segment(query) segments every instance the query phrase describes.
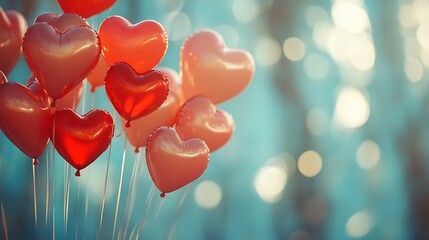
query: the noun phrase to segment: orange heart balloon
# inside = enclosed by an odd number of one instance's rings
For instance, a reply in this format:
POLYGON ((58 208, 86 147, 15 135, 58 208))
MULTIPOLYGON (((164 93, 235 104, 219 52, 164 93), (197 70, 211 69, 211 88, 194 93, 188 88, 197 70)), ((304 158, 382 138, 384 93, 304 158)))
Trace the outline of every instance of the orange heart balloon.
POLYGON ((92 110, 85 115, 81 116, 71 109, 63 109, 55 112, 52 118, 53 129, 51 132, 51 139, 55 148, 62 157, 70 164, 77 169, 76 176, 80 176, 80 170, 83 169, 96 160, 109 146, 113 135, 113 128, 114 124, 111 115, 105 111, 101 110, 92 110))
POLYGON ((165 194, 176 190, 192 182, 201 176, 207 167, 209 159, 209 150, 207 146, 202 140, 195 138, 184 141, 179 137, 175 130, 169 127, 161 127, 154 131, 149 138, 146 149, 146 160, 151 177, 158 189, 162 192, 161 197, 165 197, 165 194))
POLYGON ((25 154, 34 159, 34 164, 37 165, 37 158, 41 156, 45 150, 49 141, 49 137, 51 114, 49 103, 46 99, 22 85, 14 82, 7 82, 0 85, 0 127, 6 136, 25 154))
POLYGON ((90 17, 106 10, 113 6, 115 4, 116 0, 58 0, 58 2, 62 10, 66 13, 76 13, 85 18, 89 18, 90 17))
POLYGON ((179 97, 175 94, 174 90, 170 88, 167 99, 164 102, 158 109, 151 113, 134 121, 132 125, 128 129, 125 126, 127 121, 121 118, 122 125, 126 128, 124 128, 127 138, 130 142, 135 148, 135 152, 138 152, 140 147, 146 146, 148 138, 153 131, 158 128, 162 126, 172 126, 174 125, 177 113, 180 107, 180 101, 179 97))
POLYGON ((7 79, 3 72, 0 70, 0 85, 8 81, 7 80, 7 79))
POLYGON ((86 77, 96 65, 100 53, 100 49, 98 37, 95 31, 87 27, 74 27, 64 32, 60 32, 54 27, 45 23, 36 23, 28 29, 24 37, 23 46, 24 55, 27 62, 34 75, 49 95, 55 101, 68 93, 86 77))
POLYGON ((3 71, 6 76, 10 74, 10 73, 17 63, 22 53, 22 40, 25 32, 27 28, 27 24, 25 18, 18 12, 14 11, 10 11, 4 12, 0 6, 0 70, 3 71))
POLYGON ((223 38, 216 32, 209 30, 205 30, 195 33, 186 40, 181 49, 180 71, 183 81, 183 89, 186 99, 190 99, 194 96, 202 95, 208 98, 215 104, 223 102, 235 96, 239 93, 249 84, 254 72, 254 61, 251 55, 247 51, 226 48, 223 38))
POLYGON ((117 62, 126 62, 135 69, 138 73, 144 73, 152 69, 159 64, 166 52, 168 43, 166 33, 162 25, 155 21, 147 20, 133 25, 125 18, 118 16, 111 16, 102 22, 100 26, 99 33, 100 39, 102 43, 103 52, 108 64, 112 65, 117 62))
POLYGON ((182 106, 177 117, 176 129, 179 135, 182 139, 197 138, 201 139, 206 143, 210 150, 212 152, 218 149, 227 143, 231 136, 234 130, 234 121, 232 116, 226 112, 217 109, 207 97, 199 96, 191 99, 182 106))
POLYGON ((34 22, 37 23, 46 23, 56 28, 58 31, 63 33, 70 29, 74 27, 90 27, 87 21, 78 15, 77 14, 67 13, 59 15, 55 13, 51 12, 47 12, 37 17, 34 22))
MULTIPOLYGON (((82 93, 82 89, 83 83, 81 82, 68 93, 64 96, 57 100, 56 105, 56 109, 70 108, 71 109, 76 110, 80 101, 80 100, 82 93)), ((27 83, 27 87, 38 94, 46 99, 51 104, 53 100, 49 96, 34 76, 32 76, 28 79, 27 83)))
POLYGON ((100 54, 97 64, 91 73, 87 78, 88 81, 91 85, 91 92, 93 92, 94 93, 96 88, 103 85, 106 73, 109 67, 107 63, 103 54, 100 54))
POLYGON ((166 99, 168 94, 168 80, 161 72, 154 70, 149 71, 144 74, 139 74, 129 65, 125 63, 116 63, 108 69, 105 79, 105 87, 107 95, 112 104, 119 114, 122 117, 127 120, 126 128, 130 126, 130 121, 135 120, 152 112, 159 108, 166 99))

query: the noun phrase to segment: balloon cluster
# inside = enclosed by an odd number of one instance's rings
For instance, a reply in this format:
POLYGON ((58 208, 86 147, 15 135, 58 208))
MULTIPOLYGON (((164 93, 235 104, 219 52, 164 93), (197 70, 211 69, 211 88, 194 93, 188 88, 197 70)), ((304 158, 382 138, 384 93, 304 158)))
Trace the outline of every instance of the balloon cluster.
POLYGON ((93 93, 97 87, 104 85, 108 98, 120 116, 126 136, 137 152, 146 146, 146 160, 151 177, 163 196, 184 186, 201 176, 208 166, 209 154, 226 144, 234 131, 234 119, 227 112, 217 109, 215 105, 234 97, 248 85, 254 73, 254 64, 252 56, 244 50, 228 49, 220 35, 210 30, 199 31, 190 36, 182 46, 180 60, 180 74, 168 68, 155 68, 165 55, 168 45, 167 35, 162 25, 149 19, 133 25, 124 17, 112 16, 103 21, 98 32, 91 28, 85 19, 112 6, 116 0, 93 1, 79 0, 57 0, 65 14, 46 13, 37 17, 28 29, 25 20, 18 12, 0 10, 0 71, 0 122, 0 129, 24 153, 34 159, 35 166, 50 141, 61 156, 77 170, 76 175, 100 156, 109 146, 114 135, 114 120, 108 112, 96 108, 81 116, 75 110, 82 92, 82 81, 86 78, 91 85, 93 93), (8 82, 6 77, 15 66, 22 53, 33 75, 25 86, 14 82, 8 82))

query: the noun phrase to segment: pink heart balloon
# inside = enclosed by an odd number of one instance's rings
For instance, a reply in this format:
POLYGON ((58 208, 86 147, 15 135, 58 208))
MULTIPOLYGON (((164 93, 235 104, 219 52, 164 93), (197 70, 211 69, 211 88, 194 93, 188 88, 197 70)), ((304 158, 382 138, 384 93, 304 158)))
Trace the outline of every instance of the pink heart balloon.
POLYGON ((194 96, 202 95, 208 98, 215 104, 223 102, 235 96, 239 93, 249 84, 254 72, 254 61, 251 55, 247 52, 243 50, 231 49, 226 48, 223 38, 216 32, 209 30, 205 30, 195 33, 186 40, 181 49, 180 71, 183 81, 183 89, 186 99, 190 99, 194 96))
POLYGON ((180 105, 182 105, 184 103, 185 99, 182 88, 182 80, 179 75, 175 70, 165 67, 161 67, 157 69, 157 70, 161 71, 167 78, 169 82, 169 90, 174 92, 177 97, 178 97, 180 101, 180 105))
POLYGON ((95 31, 87 27, 74 27, 64 32, 60 32, 54 27, 45 23, 36 23, 28 29, 24 37, 23 48, 25 58, 30 68, 35 76, 46 91, 55 101, 68 93, 86 77, 96 65, 101 50, 100 47, 98 37, 95 31))
POLYGON ((211 152, 216 150, 226 144, 231 137, 234 130, 234 121, 232 116, 226 112, 217 109, 207 97, 199 96, 191 99, 184 104, 180 110, 177 117, 176 131, 182 139, 198 138, 204 141, 208 146, 211 152))
POLYGON ((63 33, 70 29, 74 27, 86 27, 90 28, 90 27, 87 21, 83 18, 76 14, 71 13, 67 13, 59 15, 55 13, 51 12, 48 12, 38 16, 35 20, 34 23, 46 23, 56 28, 58 31, 63 33))
MULTIPOLYGON (((158 128, 162 126, 173 126, 175 122, 177 113, 180 107, 180 100, 174 89, 170 89, 167 98, 164 102, 158 109, 151 113, 138 119, 133 121, 133 123, 130 127, 126 127, 127 120, 121 118, 122 125, 127 137, 130 142, 135 148, 135 152, 137 153, 140 147, 146 146, 149 137, 152 132, 158 128)), ((169 79, 170 87, 172 82, 169 79)))
POLYGON ((7 137, 24 153, 30 157, 35 159, 34 164, 38 164, 36 158, 40 157, 45 150, 49 141, 51 114, 49 103, 46 99, 24 86, 20 84, 12 82, 6 82, 0 86, 0 127, 7 137))
POLYGON ((9 75, 19 60, 22 53, 22 39, 27 28, 27 24, 25 19, 19 12, 13 11, 8 11, 4 12, 0 6, 0 70, 3 71, 6 76, 9 75))
POLYGON ((158 189, 162 192, 161 197, 165 196, 165 194, 176 190, 192 182, 201 176, 207 167, 209 159, 209 150, 207 146, 202 140, 195 138, 184 141, 179 137, 175 130, 169 127, 161 127, 154 131, 149 138, 146 149, 146 160, 151 177, 158 189))

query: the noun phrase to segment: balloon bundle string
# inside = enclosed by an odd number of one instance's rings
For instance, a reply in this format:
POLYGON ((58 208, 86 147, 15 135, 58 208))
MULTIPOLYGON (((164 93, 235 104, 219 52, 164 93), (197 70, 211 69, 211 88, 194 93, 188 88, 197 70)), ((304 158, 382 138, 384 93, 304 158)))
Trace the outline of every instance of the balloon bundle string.
POLYGON ((123 238, 124 240, 128 229, 128 227, 129 223, 131 219, 132 212, 134 205, 136 195, 135 192, 135 188, 137 177, 137 169, 139 168, 140 160, 140 152, 136 154, 131 177, 127 195, 125 209, 122 223, 120 228, 119 235, 120 237, 123 233, 123 238))
POLYGON ((80 203, 79 205, 80 197, 80 179, 79 177, 77 178, 78 184, 78 188, 77 193, 78 193, 77 197, 76 208, 76 225, 75 238, 76 240, 79 239, 78 236, 78 228, 79 212, 79 207, 80 203))
POLYGON ((175 216, 171 225, 169 228, 168 232, 167 239, 171 239, 173 236, 176 226, 176 222, 179 216, 186 200, 188 199, 190 188, 188 187, 183 194, 176 208, 175 215, 175 216))
POLYGON ((119 206, 120 203, 122 186, 124 169, 125 164, 126 154, 127 140, 128 139, 124 138, 124 148, 122 162, 120 177, 120 181, 119 182, 117 198, 116 203, 116 207, 114 219, 113 231, 112 235, 112 239, 114 239, 116 230, 117 221, 119 206))
POLYGON ((37 212, 37 197, 36 184, 35 169, 35 165, 32 165, 32 171, 33 189, 33 198, 34 212, 35 228, 37 232, 38 221, 37 220, 38 215, 37 212))
POLYGON ((50 202, 49 200, 50 196, 50 192, 49 183, 50 183, 49 178, 49 158, 47 153, 46 156, 46 188, 45 205, 45 227, 46 231, 48 227, 48 222, 49 206, 50 202))
POLYGON ((4 232, 4 236, 6 240, 8 240, 8 229, 7 224, 6 215, 4 210, 3 201, 0 201, 1 211, 3 226, 4 232))
MULTIPOLYGON (((139 239, 140 237, 141 232, 144 226, 147 222, 153 211, 156 209, 156 213, 159 214, 160 208, 162 207, 164 198, 157 198, 157 200, 154 205, 150 210, 150 211, 145 213, 144 215, 145 215, 143 220, 139 227, 138 231, 137 232, 136 239, 139 239)), ((151 198, 152 200, 155 191, 153 191, 152 194, 151 198)), ((146 211, 148 209, 147 207, 146 211)), ((149 204, 150 206, 150 203, 149 204)))
POLYGON ((52 191, 52 235, 52 239, 55 240, 55 228, 56 224, 55 219, 55 170, 56 172, 55 165, 55 153, 54 149, 55 137, 55 126, 56 122, 54 117, 53 126, 53 131, 52 129, 53 135, 51 151, 51 156, 52 168, 49 174, 53 174, 51 175, 52 181, 51 179, 52 191))
POLYGON ((67 235, 68 223, 69 205, 70 189, 70 174, 71 169, 69 164, 65 164, 65 188, 64 197, 65 201, 64 208, 64 236, 66 236, 67 235))
MULTIPOLYGON (((146 208, 143 215, 145 216, 142 221, 142 223, 141 227, 138 228, 138 235, 136 235, 136 238, 137 240, 139 236, 142 228, 143 228, 143 224, 146 220, 147 218, 147 214, 149 211, 150 205, 151 205, 155 190, 155 188, 153 184, 152 185, 146 198, 145 204, 146 206, 146 208)), ((130 239, 132 239, 134 235, 134 233, 137 229, 137 225, 135 225, 131 234, 130 239)))

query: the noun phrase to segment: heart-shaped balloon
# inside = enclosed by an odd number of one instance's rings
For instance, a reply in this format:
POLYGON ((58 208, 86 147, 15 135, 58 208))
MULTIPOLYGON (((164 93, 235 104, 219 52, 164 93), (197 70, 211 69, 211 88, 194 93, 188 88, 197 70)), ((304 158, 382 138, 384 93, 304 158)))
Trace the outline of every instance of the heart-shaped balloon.
POLYGON ((92 16, 102 12, 108 9, 114 5, 116 1, 117 0, 58 0, 58 2, 62 10, 66 13, 75 13, 85 18, 88 18, 92 16))
POLYGON ((154 70, 149 71, 144 74, 140 74, 134 71, 132 67, 125 63, 116 63, 108 69, 105 79, 105 86, 107 95, 112 104, 119 114, 121 116, 128 121, 126 125, 128 128, 130 125, 129 121, 138 119, 158 109, 166 99, 168 94, 168 80, 161 72, 154 70))
POLYGON ((169 82, 169 90, 174 92, 174 94, 178 97, 180 101, 180 105, 182 105, 184 103, 185 99, 183 94, 182 85, 182 80, 179 75, 175 70, 165 67, 159 67, 161 68, 157 68, 157 70, 162 72, 165 75, 169 82))
POLYGON ((8 81, 7 80, 7 79, 3 72, 0 70, 0 85, 8 81))
POLYGON ((169 127, 161 127, 154 131, 149 138, 146 149, 146 160, 151 177, 158 189, 162 192, 161 196, 163 197, 165 193, 168 193, 176 190, 192 182, 201 176, 207 167, 209 159, 209 150, 206 144, 202 140, 195 138, 184 141, 178 135, 175 130, 169 127))
POLYGON ((223 102, 235 96, 239 93, 249 84, 254 72, 254 61, 251 55, 247 52, 243 50, 231 49, 226 48, 223 38, 216 32, 209 30, 204 30, 193 34, 187 39, 181 49, 180 70, 183 81, 183 89, 185 97, 189 99, 195 96, 202 95, 208 98, 215 104, 223 102))
POLYGON ((97 110, 92 110, 85 115, 81 116, 71 109, 63 109, 55 112, 52 118, 53 129, 51 132, 51 139, 55 148, 62 157, 70 164, 77 169, 76 176, 80 176, 80 170, 83 169, 96 160, 109 146, 113 136, 114 124, 111 115, 105 111, 96 109, 97 110))
POLYGON ((22 40, 25 32, 27 28, 27 24, 25 19, 19 12, 13 11, 8 11, 4 12, 0 6, 0 70, 3 71, 6 76, 9 75, 19 60, 22 53, 22 40))
POLYGON ((49 103, 46 99, 22 85, 14 82, 7 82, 0 85, 0 127, 6 136, 25 154, 34 159, 34 163, 37 164, 37 158, 41 156, 45 150, 49 141, 51 114, 49 103))
POLYGON ((107 71, 109 67, 107 63, 103 54, 100 54, 97 64, 91 73, 87 78, 88 81, 91 85, 91 92, 95 92, 96 87, 102 86, 104 83, 105 76, 107 71))
MULTIPOLYGON (((83 83, 81 82, 74 88, 68 93, 64 96, 57 100, 56 105, 56 109, 70 108, 74 110, 78 107, 82 93, 82 89, 83 83)), ((49 96, 43 88, 38 82, 34 76, 32 76, 28 79, 27 83, 27 87, 38 94, 43 97, 51 104, 53 100, 49 96)))
MULTIPOLYGON (((167 99, 164 102, 158 109, 151 113, 134 121, 132 125, 128 129, 125 126, 127 121, 121 118, 122 125, 126 128, 124 128, 127 138, 130 142, 135 148, 135 152, 138 152, 140 147, 146 146, 148 138, 153 131, 162 126, 173 126, 175 122, 177 113, 180 107, 180 99, 175 93, 174 89, 170 88, 167 99)), ((173 82, 169 80, 169 83, 173 82)))
POLYGON ((112 65, 117 62, 125 62, 132 66, 138 73, 144 73, 152 69, 159 64, 166 52, 168 43, 166 34, 162 25, 157 22, 150 20, 143 21, 134 25, 133 25, 125 18, 118 16, 112 16, 103 21, 99 30, 99 36, 102 44, 103 52, 108 64, 112 65))
POLYGON ((60 32, 54 27, 46 23, 36 23, 28 29, 24 37, 23 46, 24 55, 27 62, 34 75, 49 95, 55 101, 69 92, 87 76, 96 65, 100 52, 100 47, 98 37, 95 31, 87 27, 74 27, 64 32, 60 32))
POLYGON ((224 111, 216 109, 215 105, 207 98, 202 96, 198 96, 191 99, 182 106, 177 116, 176 129, 177 132, 182 139, 198 138, 204 141, 212 152, 218 149, 228 142, 234 130, 234 121, 232 116, 228 113, 224 111))
POLYGON ((71 13, 67 13, 59 15, 55 13, 51 12, 48 12, 41 15, 40 15, 35 19, 34 23, 46 23, 56 28, 58 31, 63 33, 70 29, 74 27, 90 27, 87 21, 78 15, 76 14, 71 13))

